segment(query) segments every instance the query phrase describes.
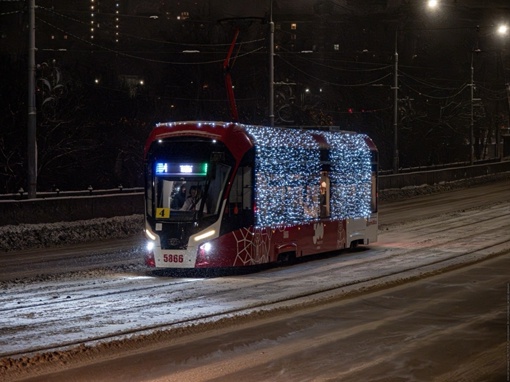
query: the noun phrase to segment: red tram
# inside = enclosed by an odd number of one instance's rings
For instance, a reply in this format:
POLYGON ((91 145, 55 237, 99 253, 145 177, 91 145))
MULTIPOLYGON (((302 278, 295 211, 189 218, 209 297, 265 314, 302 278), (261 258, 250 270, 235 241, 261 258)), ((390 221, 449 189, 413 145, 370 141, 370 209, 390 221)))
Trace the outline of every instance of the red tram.
POLYGON ((222 122, 190 122, 158 123, 145 144, 145 191, 146 209, 145 232, 149 241, 146 265, 158 268, 214 268, 239 267, 269 263, 371 243, 377 240, 378 221, 377 206, 377 174, 378 152, 372 141, 365 135, 351 132, 268 127, 222 122))

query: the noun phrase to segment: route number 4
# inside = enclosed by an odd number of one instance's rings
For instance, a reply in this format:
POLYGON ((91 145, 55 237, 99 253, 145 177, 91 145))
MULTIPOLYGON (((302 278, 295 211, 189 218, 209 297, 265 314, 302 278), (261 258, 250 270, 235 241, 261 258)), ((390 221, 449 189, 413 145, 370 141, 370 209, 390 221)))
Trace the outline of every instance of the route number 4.
POLYGON ((156 208, 156 218, 162 219, 169 218, 170 214, 170 209, 168 208, 156 208))

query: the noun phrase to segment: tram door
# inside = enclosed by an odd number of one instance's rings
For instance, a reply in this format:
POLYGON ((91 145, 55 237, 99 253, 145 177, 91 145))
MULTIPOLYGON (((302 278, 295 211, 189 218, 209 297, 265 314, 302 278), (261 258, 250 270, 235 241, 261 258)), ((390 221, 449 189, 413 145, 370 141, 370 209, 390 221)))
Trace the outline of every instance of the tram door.
POLYGON ((326 171, 322 171, 320 181, 320 218, 326 218, 330 216, 330 184, 329 173, 326 171))
POLYGON ((246 164, 239 167, 232 183, 229 194, 228 199, 223 216, 222 229, 222 233, 224 233, 253 225, 254 223, 253 200, 253 168, 251 164, 246 164))

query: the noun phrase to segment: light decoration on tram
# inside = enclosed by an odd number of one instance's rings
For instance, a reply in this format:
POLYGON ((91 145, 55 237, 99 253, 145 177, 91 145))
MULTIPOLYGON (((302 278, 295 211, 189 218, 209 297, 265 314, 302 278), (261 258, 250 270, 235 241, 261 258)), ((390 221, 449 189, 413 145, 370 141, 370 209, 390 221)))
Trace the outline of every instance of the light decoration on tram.
POLYGON ((320 199, 320 147, 311 134, 322 135, 330 146, 331 172, 330 170, 331 188, 330 204, 332 220, 370 216, 371 157, 369 148, 365 141, 365 135, 352 134, 344 132, 309 131, 253 126, 243 126, 254 139, 256 146, 256 166, 255 170, 256 184, 256 227, 274 227, 289 226, 312 222, 319 218, 316 207, 309 204, 320 199))
POLYGON ((255 170, 256 182, 256 227, 265 227, 291 226, 312 221, 317 219, 317 214, 308 213, 304 207, 305 200, 310 200, 309 189, 316 193, 315 197, 318 201, 320 190, 320 152, 319 145, 307 131, 253 126, 245 126, 246 130, 256 141, 256 166, 255 170))
POLYGON ((366 136, 362 134, 323 132, 322 135, 324 136, 331 147, 330 152, 331 172, 330 170, 331 190, 331 218, 337 220, 353 218, 367 217, 371 215, 371 153, 366 140, 366 136))

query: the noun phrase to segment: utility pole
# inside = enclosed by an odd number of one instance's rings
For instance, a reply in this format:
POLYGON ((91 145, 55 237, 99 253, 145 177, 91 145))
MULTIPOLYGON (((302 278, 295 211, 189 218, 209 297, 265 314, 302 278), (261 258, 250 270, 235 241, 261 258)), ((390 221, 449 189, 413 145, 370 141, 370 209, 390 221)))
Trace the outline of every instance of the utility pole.
POLYGON ((398 77, 398 47, 397 43, 398 35, 398 31, 395 31, 395 42, 394 65, 394 84, 393 88, 394 92, 394 142, 393 165, 393 173, 396 174, 399 172, 399 162, 398 139, 398 119, 399 115, 398 110, 398 90, 399 86, 398 77))
POLYGON ((27 130, 27 153, 28 187, 28 198, 31 199, 36 198, 37 182, 37 153, 36 130, 36 113, 35 90, 35 49, 35 0, 29 0, 29 29, 28 64, 28 107, 27 130))
POLYGON ((274 25, 272 12, 273 10, 273 0, 271 0, 270 5, 270 20, 269 24, 270 28, 269 49, 269 120, 270 126, 274 126, 274 118, 275 120, 274 111, 274 25))
POLYGON ((474 165, 474 72, 473 55, 473 51, 471 54, 471 64, 470 87, 470 131, 469 135, 470 155, 470 165, 474 165))

